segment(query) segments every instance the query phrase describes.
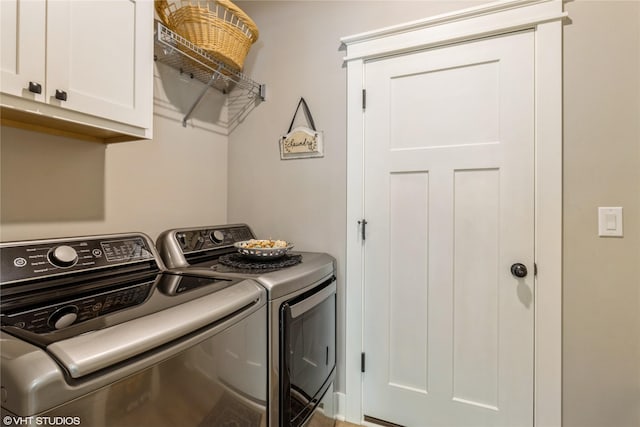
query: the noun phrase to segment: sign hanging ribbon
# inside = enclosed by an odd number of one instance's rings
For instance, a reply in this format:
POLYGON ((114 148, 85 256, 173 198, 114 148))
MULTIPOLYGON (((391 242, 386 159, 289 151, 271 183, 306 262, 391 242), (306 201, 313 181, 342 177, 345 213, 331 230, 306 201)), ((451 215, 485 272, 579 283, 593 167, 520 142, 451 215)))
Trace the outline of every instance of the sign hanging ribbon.
POLYGON ((307 104, 303 97, 301 97, 294 113, 293 117, 286 135, 282 136, 279 140, 281 159, 305 158, 314 157, 323 157, 323 135, 321 131, 317 131, 311 113, 307 104), (293 128, 294 123, 301 106, 305 115, 307 121, 311 128, 304 126, 300 126, 293 128))

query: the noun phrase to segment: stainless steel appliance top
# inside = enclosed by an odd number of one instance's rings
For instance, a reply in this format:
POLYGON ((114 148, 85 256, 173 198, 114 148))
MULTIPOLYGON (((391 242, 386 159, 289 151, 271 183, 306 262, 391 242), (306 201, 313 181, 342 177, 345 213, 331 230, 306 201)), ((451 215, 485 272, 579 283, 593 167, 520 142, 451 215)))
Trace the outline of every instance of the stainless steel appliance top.
POLYGON ((270 261, 264 261, 259 268, 240 267, 224 263, 225 259, 237 253, 234 243, 255 238, 254 234, 246 224, 224 225, 173 229, 163 232, 157 240, 156 246, 165 264, 174 274, 192 274, 212 277, 245 278, 253 279, 267 289, 269 300, 273 300, 304 288, 335 274, 335 259, 326 253, 304 252, 293 251, 281 258, 270 261), (300 257, 300 262, 287 266, 278 265, 287 257, 300 257))

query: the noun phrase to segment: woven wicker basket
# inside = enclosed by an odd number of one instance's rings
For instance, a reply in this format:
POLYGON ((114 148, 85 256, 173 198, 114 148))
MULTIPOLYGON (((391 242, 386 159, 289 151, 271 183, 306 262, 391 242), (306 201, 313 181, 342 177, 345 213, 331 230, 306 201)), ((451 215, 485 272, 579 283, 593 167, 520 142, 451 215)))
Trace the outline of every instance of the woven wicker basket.
POLYGON ((205 50, 212 56, 235 70, 243 69, 244 60, 252 44, 258 39, 259 31, 254 22, 240 9, 229 0, 155 0, 155 7, 159 17, 171 30, 184 37, 195 45, 205 50))

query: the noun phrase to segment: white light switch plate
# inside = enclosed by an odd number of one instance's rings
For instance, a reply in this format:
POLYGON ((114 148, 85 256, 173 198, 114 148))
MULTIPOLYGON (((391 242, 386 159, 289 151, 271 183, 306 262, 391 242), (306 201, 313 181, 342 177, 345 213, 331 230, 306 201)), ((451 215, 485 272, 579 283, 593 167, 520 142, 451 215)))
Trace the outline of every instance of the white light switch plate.
POLYGON ((598 207, 599 236, 604 236, 623 237, 623 224, 622 207, 598 207))

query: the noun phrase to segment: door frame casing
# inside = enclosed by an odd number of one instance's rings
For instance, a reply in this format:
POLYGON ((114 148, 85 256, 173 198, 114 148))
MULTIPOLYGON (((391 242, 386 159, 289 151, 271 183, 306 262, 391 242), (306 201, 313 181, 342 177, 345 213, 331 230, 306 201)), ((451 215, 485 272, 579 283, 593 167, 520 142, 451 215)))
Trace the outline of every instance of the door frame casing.
POLYGON ((347 82, 347 166, 346 305, 346 391, 343 407, 338 407, 339 415, 350 422, 363 423, 361 356, 363 350, 364 248, 358 223, 364 216, 364 112, 362 104, 366 61, 527 29, 534 30, 535 131, 535 259, 537 270, 534 293, 534 426, 560 426, 562 422, 562 213, 562 22, 567 16, 561 0, 506 0, 342 38, 341 42, 346 46, 347 82))

